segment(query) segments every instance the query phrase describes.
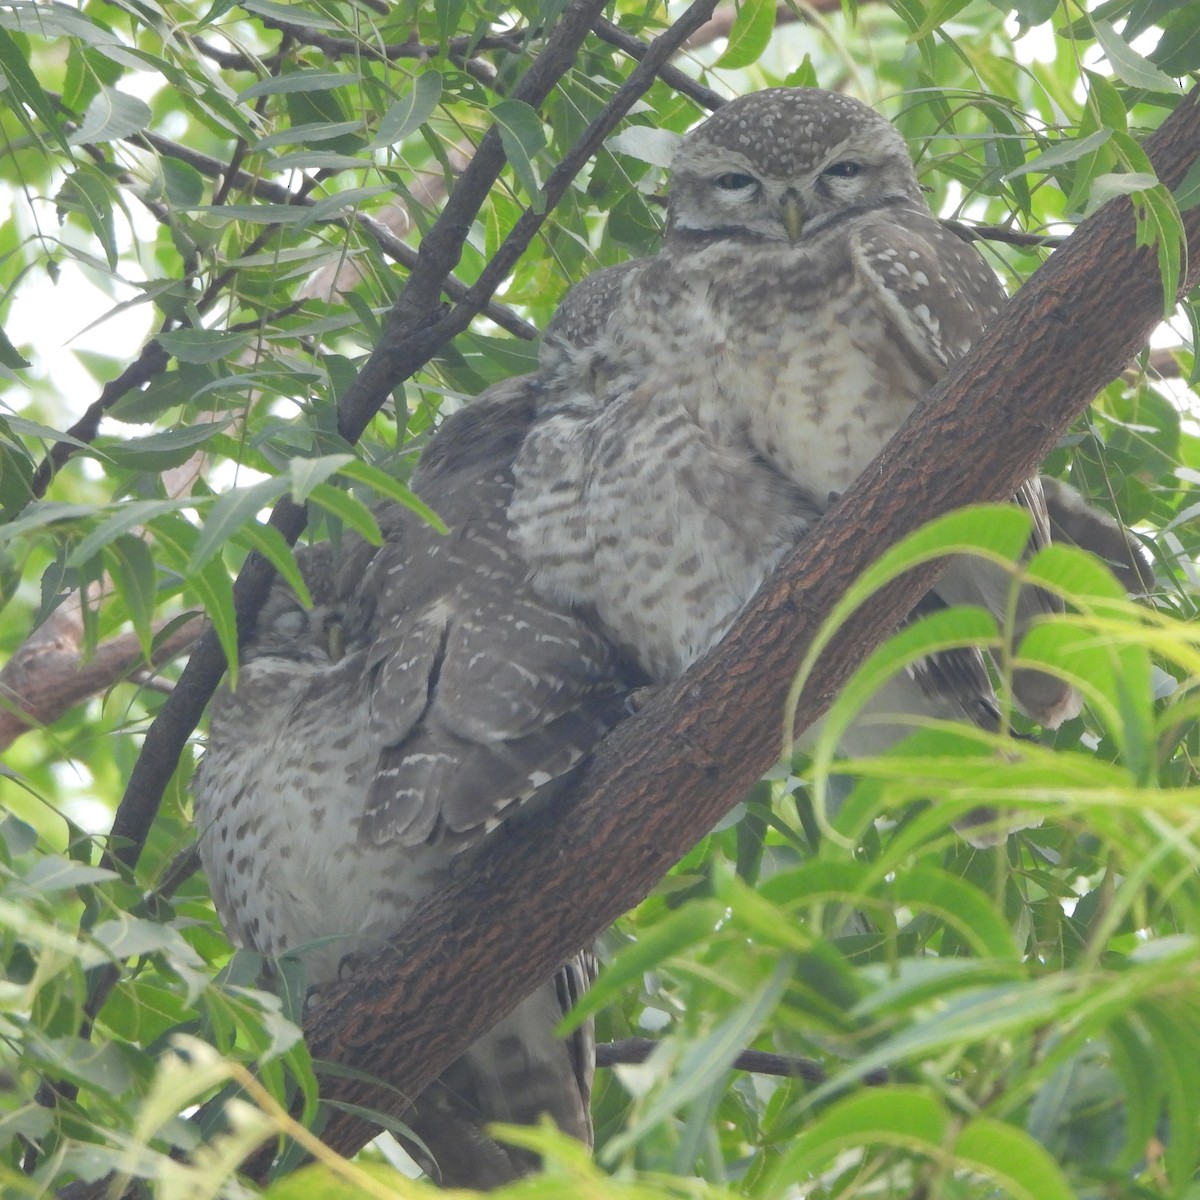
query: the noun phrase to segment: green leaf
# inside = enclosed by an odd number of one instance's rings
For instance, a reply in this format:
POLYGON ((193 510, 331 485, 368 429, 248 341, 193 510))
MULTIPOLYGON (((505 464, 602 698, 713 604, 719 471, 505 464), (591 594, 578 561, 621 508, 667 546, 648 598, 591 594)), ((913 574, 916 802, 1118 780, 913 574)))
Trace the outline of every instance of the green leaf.
POLYGON ((164 192, 172 207, 187 209, 197 206, 203 200, 205 185, 204 177, 191 165, 172 158, 162 158, 159 165, 162 172, 164 192))
POLYGON ((1020 955, 1007 922, 997 912, 984 894, 966 882, 939 868, 923 867, 910 870, 897 877, 889 888, 895 906, 904 905, 934 913, 944 922, 954 927, 969 944, 982 956, 1019 961, 1020 955))
POLYGON ((539 201, 540 186, 533 159, 545 150, 546 140, 542 122, 532 107, 522 101, 504 100, 492 105, 491 112, 500 133, 501 141, 507 158, 523 187, 536 207, 539 201))
POLYGON ((628 125, 605 142, 606 148, 612 152, 626 155, 662 168, 669 168, 682 140, 681 136, 675 132, 647 125, 628 125))
POLYGON ((200 328, 187 328, 158 334, 156 339, 166 351, 181 362, 193 364, 210 363, 236 355, 248 344, 250 335, 246 333, 200 328))
POLYGON ((307 499, 314 488, 323 483, 336 473, 343 470, 355 460, 352 454, 335 454, 316 458, 293 458, 289 464, 289 472, 292 500, 298 504, 303 504, 307 499))
POLYGON ((338 468, 338 474, 369 486, 380 496, 394 500, 416 513, 439 532, 446 533, 447 527, 438 515, 405 485, 386 472, 358 458, 353 458, 338 468))
POLYGON ((204 422, 169 430, 139 438, 125 440, 97 438, 95 448, 120 467, 133 470, 158 471, 170 469, 188 461, 196 451, 229 425, 230 419, 204 422))
POLYGON ((718 68, 739 69, 747 67, 758 61, 768 45, 775 26, 776 8, 775 0, 740 0, 728 38, 727 47, 714 65, 718 68))
POLYGON ((275 527, 251 521, 240 528, 234 539, 238 544, 244 544, 259 553, 270 562, 280 576, 285 580, 302 603, 308 606, 312 606, 312 597, 298 565, 293 549, 275 527))
POLYGON ((31 364, 18 351, 6 334, 0 329, 0 364, 13 370, 20 370, 28 368, 31 364))
MULTIPOLYGON (((1014 0, 1012 8, 1024 28, 1032 28, 1043 24, 1051 19, 1058 10, 1058 0, 1014 0)), ((1009 4, 993 0, 1002 11, 1007 10, 1009 4)))
POLYGON ((1180 212, 1187 211, 1200 204, 1200 158, 1196 159, 1190 167, 1174 192, 1175 201, 1180 212))
POLYGON ((86 504, 73 504, 49 501, 36 501, 18 518, 0 526, 0 544, 13 540, 19 536, 54 524, 79 521, 95 515, 95 506, 86 504))
POLYGON ((240 6, 248 11, 288 25, 292 25, 307 29, 343 32, 343 26, 340 21, 303 5, 294 3, 276 3, 271 0, 245 0, 240 6))
POLYGON ((713 1087, 729 1070, 735 1058, 758 1034, 763 1024, 779 1003, 790 981, 795 963, 785 955, 778 962, 771 976, 744 999, 733 1012, 707 1034, 690 1042, 667 1083, 645 1108, 606 1146, 606 1152, 616 1157, 635 1146, 646 1137, 653 1128, 672 1114, 713 1087))
POLYGON ((156 567, 150 549, 141 538, 125 534, 114 539, 105 549, 106 566, 128 611, 144 655, 149 661, 153 642, 153 624, 158 582, 156 567))
POLYGON ((158 922, 124 913, 117 919, 103 921, 92 930, 92 938, 117 958, 128 958, 158 952, 169 952, 185 962, 198 960, 195 953, 176 929, 158 922))
POLYGON ((3 92, 5 103, 31 137, 38 138, 37 133, 25 110, 31 109, 67 157, 73 159, 66 133, 61 126, 55 104, 42 88, 29 64, 27 53, 20 49, 8 33, 0 28, 0 68, 7 86, 3 92))
POLYGON ((898 1085, 882 1091, 869 1091, 843 1099, 803 1132, 774 1167, 759 1194, 765 1197, 784 1197, 796 1185, 808 1182, 827 1163, 843 1151, 878 1143, 890 1144, 926 1153, 938 1153, 947 1144, 950 1132, 950 1119, 938 1097, 922 1088, 898 1085))
POLYGON ((1173 77, 1184 76, 1200 67, 1200 21, 1196 20, 1197 13, 1187 6, 1172 13, 1162 22, 1162 33, 1156 46, 1149 56, 1150 61, 1168 75, 1173 77))
POLYGON ((635 943, 622 948, 606 966, 597 984, 573 1006, 564 1027, 573 1028, 600 1009, 626 986, 671 956, 712 938, 720 925, 724 914, 724 905, 714 900, 695 900, 660 920, 635 943))
MULTIPOLYGON (((188 575, 187 566, 199 537, 199 531, 177 513, 168 513, 152 522, 152 533, 163 555, 174 569, 185 578, 185 585, 200 601, 214 627, 226 658, 232 684, 236 685, 238 657, 237 626, 231 579, 220 558, 211 560, 198 572, 188 575)), ((188 504, 195 507, 193 498, 188 504)))
POLYGON ((216 555, 233 536, 255 521, 259 512, 272 504, 288 490, 289 482, 286 477, 276 476, 245 487, 235 488, 221 494, 211 507, 192 552, 188 567, 189 573, 197 571, 216 555))
MULTIPOLYGON (((196 499, 184 497, 171 500, 151 501, 126 501, 119 505, 111 515, 92 531, 76 546, 68 557, 66 565, 70 568, 80 568, 87 564, 100 550, 121 535, 127 533, 136 526, 148 524, 160 516, 177 513, 182 508, 196 507, 196 499)), ((97 511, 93 507, 88 515, 95 515, 97 511)))
POLYGON ((339 217, 347 210, 358 207, 363 201, 377 196, 393 194, 394 189, 384 185, 349 189, 335 193, 320 200, 307 209, 300 210, 303 215, 301 224, 307 225, 339 217))
POLYGON ((371 544, 380 545, 383 539, 377 523, 369 508, 343 490, 329 484, 321 483, 312 488, 309 497, 312 502, 338 518, 344 525, 358 533, 371 544))
POLYGON ((356 72, 338 72, 306 69, 262 80, 243 89, 236 98, 239 103, 266 95, 329 90, 361 83, 362 77, 356 72))
POLYGON ((218 219, 241 220, 265 224, 299 224, 311 220, 311 208, 303 205, 269 204, 223 204, 219 205, 197 205, 194 211, 211 216, 218 219))
POLYGON ((959 1135, 953 1147, 954 1158, 962 1168, 981 1174, 1002 1188, 1014 1200, 1076 1200, 1076 1196, 1055 1160, 1024 1131, 996 1120, 981 1116, 970 1121, 959 1135))
POLYGON ((89 105, 80 127, 69 136, 68 141, 73 146, 111 142, 142 131, 151 123, 152 115, 149 106, 139 99, 107 87, 99 92, 89 105))
POLYGON ((1179 94, 1183 91, 1177 82, 1147 59, 1135 51, 1116 31, 1110 23, 1093 16, 1090 21, 1097 40, 1116 75, 1123 81, 1133 87, 1146 89, 1152 93, 1172 93, 1179 94))
POLYGON ((89 866, 57 855, 48 855, 35 861, 21 881, 21 886, 41 893, 76 888, 120 878, 115 872, 105 868, 89 866))
POLYGON ((338 171, 352 169, 363 169, 374 166, 371 159, 365 155, 361 157, 336 153, 331 151, 309 150, 300 150, 280 155, 271 159, 271 168, 276 171, 297 170, 309 170, 338 171))
POLYGON ((341 139, 349 134, 360 134, 366 125, 360 118, 351 120, 320 121, 298 124, 294 122, 286 128, 280 129, 259 139, 252 148, 256 152, 264 152, 280 145, 306 145, 341 139))
POLYGON ((954 18, 966 7, 970 0, 933 0, 928 5, 923 19, 920 24, 909 37, 909 42, 918 42, 929 37, 954 18))
POLYGON ((1019 167, 1005 174, 1005 179, 1012 179, 1031 172, 1048 173, 1055 167, 1072 162, 1093 152, 1108 141, 1112 134, 1111 129, 1101 129, 1081 139, 1074 139, 1061 143, 1046 151, 1019 167))
POLYGON ((426 68, 416 79, 412 87, 406 90, 388 109, 380 120, 374 137, 366 148, 373 150, 395 145, 428 121, 442 98, 443 76, 435 70, 426 68))
MULTIPOLYGON (((0 444, 0 526, 26 508, 33 496, 32 486, 34 467, 31 459, 18 445, 0 444)), ((0 582, 0 590, 7 600, 8 588, 0 582)), ((0 570, 0 580, 6 572, 0 570)), ((0 563, 1 568, 8 565, 0 563)))
POLYGON ((69 175, 56 196, 56 205, 60 212, 75 211, 84 216, 103 248, 110 270, 117 269, 118 249, 113 221, 113 195, 111 181, 94 167, 86 165, 69 175))
POLYGON ((196 574, 187 577, 187 585, 200 600, 217 634, 229 667, 231 682, 236 682, 238 655, 237 621, 231 580, 221 560, 212 560, 196 574))
POLYGON ((1154 245, 1157 251, 1158 263, 1163 285, 1163 319, 1169 319, 1177 305, 1184 258, 1187 248, 1186 235, 1181 216, 1169 191, 1160 184, 1143 192, 1139 198, 1139 245, 1154 245))

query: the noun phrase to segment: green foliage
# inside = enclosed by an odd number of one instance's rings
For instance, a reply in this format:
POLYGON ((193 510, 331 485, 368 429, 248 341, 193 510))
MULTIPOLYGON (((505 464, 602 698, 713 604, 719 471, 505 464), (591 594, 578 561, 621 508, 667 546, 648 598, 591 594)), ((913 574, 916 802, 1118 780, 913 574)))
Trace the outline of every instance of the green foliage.
MULTIPOLYGON (((650 1061, 599 1073, 596 1162, 549 1129, 510 1133, 547 1156, 547 1175, 513 1187, 513 1195, 669 1197, 1196 1197, 1200 1144, 1200 810, 1193 766, 1200 754, 1194 561, 1200 553, 1194 340, 1165 381, 1146 359, 1104 391, 1045 467, 1136 528, 1154 552, 1157 592, 1134 606, 1096 562, 1058 548, 1020 565, 1025 526, 1014 508, 954 515, 899 547, 859 584, 828 631, 884 579, 948 551, 980 554, 1067 597, 1072 613, 1013 646, 1010 632, 978 610, 950 610, 915 624, 870 658, 827 718, 810 760, 788 761, 607 937, 607 970, 590 998, 604 1038, 657 1037, 650 1061), (967 643, 995 648, 1004 672, 1032 662, 1072 678, 1088 697, 1086 715, 1035 741, 934 726, 848 775, 831 757, 836 730, 880 680, 929 651, 967 643), (967 847, 952 824, 983 805, 1029 822, 998 848, 967 847), (745 1048, 819 1063, 823 1083, 734 1069, 745 1048)), ((668 142, 703 115, 693 99, 659 79, 575 180, 480 320, 392 394, 356 446, 339 432, 338 410, 381 334, 420 244, 485 131, 496 127, 509 164, 482 201, 454 273, 473 284, 560 161, 629 75, 633 61, 609 40, 592 36, 539 110, 510 94, 565 6, 489 0, 31 4, 0 7, 0 189, 0 379, 0 648, 5 656, 83 587, 79 637, 87 653, 128 633, 147 657, 186 612, 203 609, 234 658, 233 575, 253 548, 305 595, 292 552, 265 513, 284 496, 308 504, 311 537, 380 536, 370 505, 383 496, 422 508, 404 485, 436 415, 533 363, 533 347, 510 332, 544 324, 573 280, 656 245, 668 142), (74 453, 42 493, 37 468, 56 442, 74 453)), ((245 1196, 235 1167, 264 1138, 280 1134, 317 1154, 317 1164, 268 1185, 268 1196, 429 1195, 370 1151, 347 1165, 307 1134, 317 1097, 294 996, 262 991, 254 957, 230 952, 200 875, 173 869, 191 841, 186 754, 134 870, 98 866, 111 818, 161 696, 142 679, 118 683, 14 743, 0 772, 7 814, 0 823, 0 1190, 15 1197, 49 1194, 73 1180, 141 1180, 153 1196, 245 1196), (205 1101, 237 1093, 221 1122, 205 1101)), ((852 90, 897 119, 938 212, 982 224, 1059 235, 1114 194, 1134 197, 1142 241, 1156 245, 1169 310, 1183 264, 1179 212, 1197 203, 1196 170, 1172 197, 1139 148, 1200 68, 1200 39, 1191 0, 864 2, 794 20, 769 0, 739 0, 722 39, 692 44, 675 65, 727 95, 784 82, 852 90)), ((618 1, 608 14, 622 32, 648 41, 668 27, 665 6, 618 1)), ((985 250, 1015 287, 1048 250, 1000 239, 985 250)), ((1195 295, 1174 325, 1180 341, 1200 328, 1195 295)))

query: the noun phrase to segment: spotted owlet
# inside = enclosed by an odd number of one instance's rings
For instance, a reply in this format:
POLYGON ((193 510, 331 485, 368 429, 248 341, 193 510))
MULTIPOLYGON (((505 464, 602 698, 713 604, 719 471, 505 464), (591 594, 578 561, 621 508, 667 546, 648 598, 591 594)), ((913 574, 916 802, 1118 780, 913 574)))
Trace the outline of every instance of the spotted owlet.
MULTIPOLYGON (((591 293, 591 336, 574 338, 558 317, 548 333, 562 382, 543 396, 537 421, 517 458, 513 514, 517 540, 543 593, 593 609, 606 631, 653 677, 674 677, 716 642, 801 531, 857 478, 928 390, 969 347, 1006 301, 1002 287, 976 250, 941 226, 925 203, 903 140, 889 121, 852 98, 816 89, 776 88, 732 101, 684 138, 672 167, 665 244, 658 255, 594 275, 575 290, 591 293), (570 530, 565 551, 552 530, 570 530)), ((850 736, 847 752, 869 752, 895 739, 906 723, 882 721, 880 713, 978 717, 994 705, 983 661, 965 652, 940 681, 935 661, 896 682, 850 736)), ((937 590, 941 603, 975 602, 1003 615, 1010 581, 1002 570, 965 561, 953 564, 937 590)), ((1053 727, 1078 710, 1078 696, 1053 676, 1020 670, 1013 685, 1018 702, 1035 718, 1053 727)), ((1016 497, 1033 515, 1035 548, 1051 536, 1040 482, 1033 478, 1016 497)), ((1019 593, 1016 636, 1057 602, 1036 588, 1019 593)))
MULTIPOLYGON (((779 560, 886 442, 918 400, 977 337, 1005 298, 979 254, 943 229, 927 208, 899 133, 865 105, 818 89, 773 89, 730 103, 684 139, 673 171, 665 245, 659 255, 596 274, 573 291, 547 330, 539 373, 500 385, 446 422, 425 452, 413 486, 450 529, 444 536, 398 504, 381 508, 382 547, 351 546, 338 573, 321 553, 306 564, 322 595, 307 613, 278 584, 245 651, 238 688, 217 699, 195 794, 201 853, 221 916, 235 939, 268 955, 301 954, 315 984, 333 978, 347 953, 367 953, 397 931, 459 861, 523 801, 545 796, 626 712, 634 689, 674 679, 719 640, 779 560)), ((490 1187, 530 1165, 480 1132, 485 1120, 534 1121, 540 1112, 589 1142, 590 1034, 558 1041, 552 1031, 588 973, 583 959, 563 970, 476 1045, 406 1114, 444 1183, 490 1187)), ((901 734, 906 713, 993 722, 996 704, 981 656, 965 651, 936 657, 891 683, 847 749, 859 753, 901 734)), ((958 563, 925 606, 972 598, 1003 612, 1008 578, 958 563)), ((1016 681, 1019 702, 1051 726, 1076 709, 1076 698, 1053 679, 1029 671, 1016 681)), ((1037 543, 1050 536, 1040 485, 1033 479, 1017 497, 1033 514, 1037 543)), ((1019 624, 1054 605, 1030 588, 1021 596, 1019 624)))
MULTIPOLYGON (((505 813, 569 769, 626 711, 626 694, 646 681, 608 638, 573 611, 546 603, 529 585, 526 566, 507 535, 512 460, 533 413, 530 382, 516 379, 445 422, 424 457, 413 484, 450 527, 444 536, 399 504, 379 511, 385 543, 378 549, 353 541, 336 578, 321 547, 303 563, 316 605, 307 613, 278 581, 243 652, 238 687, 219 693, 212 710, 207 748, 194 788, 200 851, 219 913, 234 940, 270 956, 298 954, 315 985, 334 979, 347 955, 377 951, 505 813)), ((484 1136, 486 1121, 533 1123, 546 1113, 563 1129, 590 1144, 591 1028, 563 1041, 553 1033, 570 1003, 590 981, 591 955, 583 953, 470 1049, 403 1117, 425 1145, 415 1150, 432 1175, 448 1186, 495 1187, 527 1171, 533 1160, 484 1136)))

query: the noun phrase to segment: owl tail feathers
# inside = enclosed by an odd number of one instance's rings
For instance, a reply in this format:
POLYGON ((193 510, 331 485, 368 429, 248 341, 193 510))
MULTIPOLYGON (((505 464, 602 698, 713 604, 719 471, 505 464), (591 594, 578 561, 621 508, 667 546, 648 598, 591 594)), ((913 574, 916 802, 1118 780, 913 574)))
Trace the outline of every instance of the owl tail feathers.
POLYGON ((1031 669, 1019 669, 1013 673, 1013 696, 1024 713, 1044 727, 1050 729, 1056 729, 1066 721, 1078 716, 1082 708, 1082 698, 1075 689, 1058 677, 1049 673, 1031 669))
POLYGON ((1041 480, 1054 541, 1077 546, 1094 554, 1105 562, 1130 595, 1139 596, 1150 594, 1155 588, 1154 572, 1141 542, 1114 517, 1086 500, 1077 490, 1059 480, 1043 476, 1041 480))
POLYGON ((521 1162, 517 1152, 489 1138, 481 1126, 478 1113, 463 1107, 455 1093, 438 1080, 422 1093, 416 1114, 408 1114, 408 1124, 423 1144, 423 1148, 406 1143, 406 1148, 432 1181, 444 1188, 470 1188, 483 1191, 493 1190, 522 1177, 534 1169, 535 1164, 521 1162))
POLYGON ((561 1130, 592 1147, 590 1099, 594 1046, 590 1021, 563 1039, 554 1034, 570 999, 577 998, 582 978, 591 976, 590 955, 586 963, 570 963, 475 1043, 424 1092, 404 1119, 427 1149, 408 1147, 416 1160, 439 1186, 491 1190, 537 1171, 540 1162, 533 1153, 505 1145, 489 1137, 485 1127, 492 1122, 535 1125, 548 1116, 561 1130), (564 987, 563 975, 580 975, 564 987))
MULTIPOLYGON (((1091 504, 1071 486, 1058 480, 1043 476, 1040 480, 1054 541, 1075 546, 1100 557, 1131 596, 1147 595, 1155 586, 1153 569, 1139 540, 1110 514, 1091 504)), ((1017 671, 1014 680, 1014 695, 1024 712, 1051 730, 1078 715, 1082 705, 1077 693, 1056 677, 1034 670, 1017 671)), ((1023 589, 1021 600, 1040 590, 1023 589)), ((1025 613, 1018 611, 1018 634, 1025 613)))

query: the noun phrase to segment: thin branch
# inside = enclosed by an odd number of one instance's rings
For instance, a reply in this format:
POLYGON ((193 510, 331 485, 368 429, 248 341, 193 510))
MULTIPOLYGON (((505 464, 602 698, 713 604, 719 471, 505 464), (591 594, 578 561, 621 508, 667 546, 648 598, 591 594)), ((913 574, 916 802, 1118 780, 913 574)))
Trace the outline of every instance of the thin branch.
MULTIPOLYGON (((714 111, 725 103, 725 99, 713 90, 700 83, 680 69, 665 62, 657 69, 658 78, 679 93, 687 96, 703 108, 714 111)), ((643 60, 649 49, 649 44, 622 29, 611 21, 601 19, 594 23, 593 30, 597 37, 639 61, 643 60)))
POLYGON ((953 219, 942 219, 942 225, 965 241, 991 241, 1021 247, 1036 247, 1057 248, 1066 242, 1066 235, 1042 235, 1030 233, 1003 225, 979 225, 966 223, 953 219))
MULTIPOLYGON (((88 658, 82 649, 83 627, 77 592, 61 605, 13 654, 0 672, 0 750, 5 749, 30 728, 49 725, 75 705, 106 691, 148 662, 136 633, 125 633, 99 644, 88 658)), ((185 652, 199 637, 205 622, 198 617, 171 632, 152 652, 149 663, 156 668, 185 652)), ((157 636, 174 618, 162 619, 153 626, 157 636)))
MULTIPOLYGON (((106 411, 122 397, 144 386, 165 369, 171 356, 153 339, 143 347, 137 359, 116 378, 104 386, 99 397, 88 407, 84 414, 67 432, 77 442, 91 443, 98 434, 100 423, 106 411)), ((39 465, 32 479, 31 492, 33 498, 42 498, 53 476, 77 451, 78 447, 70 441, 63 440, 56 443, 39 465)))
POLYGON ((528 41, 541 32, 540 28, 521 27, 476 38, 469 35, 450 38, 445 46, 411 41, 380 46, 360 39, 332 37, 307 26, 266 17, 256 14, 256 18, 264 27, 289 34, 296 42, 318 49, 331 59, 353 57, 379 61, 414 59, 425 61, 444 56, 460 63, 473 54, 498 50, 516 54, 527 53, 528 41))
MULTIPOLYGON (((731 1064, 731 1069, 779 1077, 799 1078, 814 1084, 824 1084, 828 1078, 827 1070, 817 1061, 804 1057, 753 1050, 745 1050, 738 1053, 731 1064)), ((647 1038, 629 1038, 617 1042, 596 1044, 595 1066, 602 1069, 621 1065, 645 1063, 660 1044, 657 1040, 647 1038)), ((881 1069, 866 1073, 861 1077, 862 1082, 870 1086, 881 1086, 889 1081, 888 1071, 881 1069)))
POLYGON ((191 36, 190 44, 204 57, 209 59, 225 70, 241 71, 258 74, 262 66, 261 61, 239 51, 226 50, 201 37, 191 36))

